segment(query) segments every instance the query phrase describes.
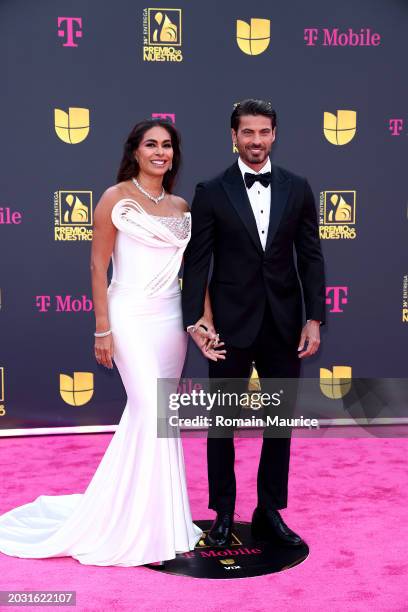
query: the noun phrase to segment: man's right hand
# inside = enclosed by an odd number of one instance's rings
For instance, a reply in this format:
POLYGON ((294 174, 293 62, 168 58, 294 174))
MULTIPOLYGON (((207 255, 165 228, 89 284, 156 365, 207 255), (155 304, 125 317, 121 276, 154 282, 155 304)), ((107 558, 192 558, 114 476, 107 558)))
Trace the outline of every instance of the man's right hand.
POLYGON ((217 362, 220 359, 225 359, 226 350, 221 348, 225 343, 219 341, 219 336, 216 332, 212 320, 204 316, 196 322, 194 326, 188 328, 188 332, 191 336, 198 347, 206 358, 217 362))

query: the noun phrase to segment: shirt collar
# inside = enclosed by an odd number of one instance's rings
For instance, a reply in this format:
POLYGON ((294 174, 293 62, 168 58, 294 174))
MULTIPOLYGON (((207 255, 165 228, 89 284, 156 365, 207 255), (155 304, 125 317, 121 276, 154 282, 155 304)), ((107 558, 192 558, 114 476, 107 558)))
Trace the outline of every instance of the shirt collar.
POLYGON ((244 177, 245 172, 248 172, 254 174, 259 174, 265 172, 270 172, 271 170, 271 162, 269 156, 267 159, 265 163, 265 164, 260 171, 256 172, 251 168, 244 163, 240 157, 238 157, 238 165, 240 169, 242 176, 244 177))

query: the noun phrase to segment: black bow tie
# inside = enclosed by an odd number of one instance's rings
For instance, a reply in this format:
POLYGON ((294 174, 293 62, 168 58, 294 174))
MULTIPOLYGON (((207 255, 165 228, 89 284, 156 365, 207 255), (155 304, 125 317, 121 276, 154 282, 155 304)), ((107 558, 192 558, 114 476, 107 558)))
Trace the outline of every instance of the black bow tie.
POLYGON ((271 184, 271 172, 267 172, 259 174, 245 172, 244 177, 245 183, 247 188, 250 189, 254 183, 254 182, 258 181, 265 187, 271 184))

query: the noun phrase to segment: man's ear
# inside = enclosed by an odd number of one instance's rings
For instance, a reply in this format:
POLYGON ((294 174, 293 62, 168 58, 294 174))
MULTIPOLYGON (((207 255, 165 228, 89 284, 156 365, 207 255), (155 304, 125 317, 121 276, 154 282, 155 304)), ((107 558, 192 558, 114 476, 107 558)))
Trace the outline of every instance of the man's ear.
POLYGON ((236 131, 232 128, 231 127, 231 131, 232 141, 235 146, 237 143, 237 136, 236 131))
POLYGON ((276 132, 277 126, 275 126, 272 131, 273 138, 272 142, 274 142, 276 137, 276 132))

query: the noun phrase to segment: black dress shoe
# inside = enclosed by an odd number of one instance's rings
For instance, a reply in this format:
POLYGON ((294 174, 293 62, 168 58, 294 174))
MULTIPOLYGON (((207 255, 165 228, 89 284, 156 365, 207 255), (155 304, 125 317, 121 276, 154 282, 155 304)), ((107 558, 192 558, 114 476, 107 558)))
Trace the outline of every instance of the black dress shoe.
POLYGON ((233 513, 218 513, 216 518, 205 538, 205 544, 215 547, 225 547, 231 545, 231 540, 233 524, 233 513))
POLYGON ((251 534, 254 539, 274 542, 278 544, 290 547, 295 547, 303 545, 304 543, 300 536, 291 530, 285 523, 277 510, 269 509, 267 510, 256 508, 253 514, 251 528, 251 534))

